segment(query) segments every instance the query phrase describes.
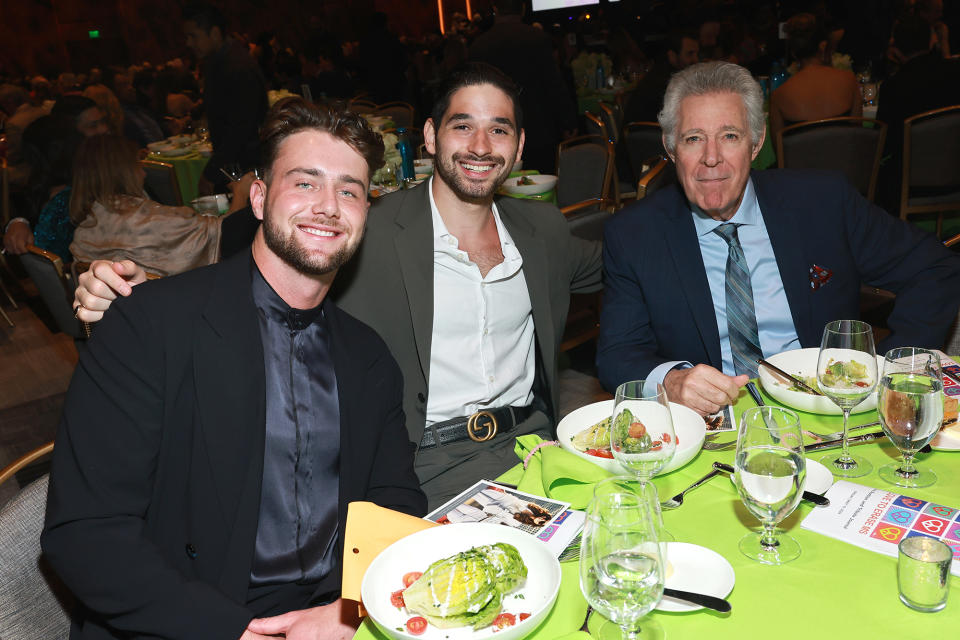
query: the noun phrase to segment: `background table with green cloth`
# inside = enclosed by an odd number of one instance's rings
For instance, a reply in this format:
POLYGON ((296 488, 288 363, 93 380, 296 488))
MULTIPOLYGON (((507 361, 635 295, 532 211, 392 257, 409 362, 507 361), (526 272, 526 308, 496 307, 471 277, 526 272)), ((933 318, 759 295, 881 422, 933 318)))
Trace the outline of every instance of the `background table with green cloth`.
MULTIPOLYGON (((736 584, 729 597, 733 612, 721 614, 706 610, 684 613, 653 612, 663 626, 668 638, 738 639, 769 635, 778 639, 905 637, 953 637, 960 626, 960 579, 951 575, 951 596, 944 611, 928 614, 913 611, 899 602, 896 577, 896 559, 799 528, 802 520, 815 507, 805 502, 781 525, 801 544, 801 557, 783 566, 766 566, 742 556, 737 544, 749 528, 759 528, 759 522, 747 512, 730 480, 723 474, 687 495, 681 508, 664 512, 665 526, 677 541, 698 544, 718 552, 730 562, 736 573, 736 584)), ((565 451, 543 452, 526 472, 519 465, 500 478, 529 490, 539 483, 528 475, 545 474, 553 490, 542 487, 543 492, 575 504, 589 495, 589 485, 608 474, 591 464, 588 471, 574 462, 558 472, 553 466, 565 451)), ((902 493, 952 507, 960 507, 960 452, 938 451, 917 457, 920 464, 933 469, 939 476, 938 484, 925 489, 901 490, 882 481, 875 471, 852 482, 902 493)), ((714 460, 733 464, 734 452, 701 452, 684 467, 655 480, 661 499, 674 495, 709 471, 714 460)), ((897 450, 886 440, 854 446, 876 467, 897 458, 897 450)), ((828 433, 842 428, 840 416, 822 416, 800 412, 802 427, 816 433, 828 433)), ((736 417, 754 404, 744 390, 735 406, 736 417)), ((876 420, 876 411, 853 415, 851 425, 876 420)), ((718 435, 718 441, 735 440, 735 432, 718 435)), ((813 459, 839 450, 810 453, 813 459)), ((769 404, 778 405, 772 398, 763 395, 769 404)))
POLYGON ((181 156, 171 157, 149 153, 148 159, 171 164, 174 168, 177 178, 184 205, 188 205, 198 197, 198 182, 209 159, 196 152, 181 156))

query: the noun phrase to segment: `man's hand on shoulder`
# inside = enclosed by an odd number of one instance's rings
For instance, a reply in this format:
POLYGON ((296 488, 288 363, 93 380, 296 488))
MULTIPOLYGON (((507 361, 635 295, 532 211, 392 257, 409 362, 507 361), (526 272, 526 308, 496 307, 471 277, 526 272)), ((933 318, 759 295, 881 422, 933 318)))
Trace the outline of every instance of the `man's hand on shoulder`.
POLYGON ((132 291, 132 287, 143 282, 147 279, 145 271, 129 259, 115 263, 107 260, 98 260, 91 263, 89 270, 79 275, 73 306, 77 308, 76 315, 81 321, 93 323, 102 319, 104 313, 118 296, 129 296, 132 291))
POLYGON ((339 599, 330 604, 307 609, 292 611, 282 615, 266 618, 255 618, 249 624, 241 640, 253 640, 266 636, 282 635, 288 640, 313 640, 317 638, 332 640, 349 640, 354 636, 359 625, 355 603, 339 599))
POLYGON ((708 365, 699 364, 691 368, 670 370, 663 379, 669 400, 687 406, 703 416, 715 413, 725 406, 735 402, 741 388, 750 380, 747 374, 731 377, 708 365))

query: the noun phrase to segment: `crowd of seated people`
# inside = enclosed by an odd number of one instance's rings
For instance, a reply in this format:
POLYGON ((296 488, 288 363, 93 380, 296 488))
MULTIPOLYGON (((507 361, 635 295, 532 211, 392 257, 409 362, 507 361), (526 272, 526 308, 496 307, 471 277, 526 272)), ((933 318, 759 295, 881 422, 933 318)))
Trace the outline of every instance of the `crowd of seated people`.
MULTIPOLYGON (((939 0, 922 0, 874 17, 872 35, 866 32, 867 24, 834 8, 792 13, 772 3, 731 3, 720 9, 693 2, 694 11, 664 5, 647 9, 635 20, 612 5, 590 20, 583 15, 569 24, 538 23, 539 15, 526 15, 520 0, 498 0, 497 15, 451 13, 446 18, 446 33, 401 34, 384 14, 377 14, 367 27, 344 39, 312 21, 309 33, 299 42, 267 32, 252 36, 234 31, 221 14, 202 5, 186 7, 183 14, 187 47, 172 48, 169 61, 109 65, 78 73, 66 71, 31 77, 0 76, 0 108, 11 192, 10 221, 2 231, 6 252, 20 254, 33 242, 69 260, 71 155, 82 137, 107 133, 129 140, 141 149, 168 136, 202 129, 239 131, 237 122, 218 122, 241 111, 249 114, 245 137, 251 139, 265 107, 221 109, 220 88, 232 84, 221 60, 242 56, 263 79, 262 91, 275 90, 283 94, 308 92, 315 101, 346 100, 358 95, 374 102, 404 100, 415 106, 421 124, 440 78, 465 60, 478 59, 509 67, 504 61, 521 56, 526 64, 504 69, 521 87, 527 121, 526 166, 551 172, 555 146, 560 139, 585 131, 575 108, 583 79, 573 73, 576 62, 597 57, 612 61, 611 74, 627 86, 618 99, 625 110, 623 122, 656 119, 670 75, 697 61, 724 60, 747 66, 755 76, 767 76, 776 62, 793 74, 769 96, 769 139, 789 123, 863 113, 860 86, 851 70, 872 63, 875 80, 891 79, 888 92, 882 88, 880 117, 890 119, 886 172, 896 184, 900 124, 913 113, 893 104, 905 77, 931 77, 923 70, 936 64, 935 77, 952 78, 960 62, 950 59, 950 33, 939 0), (921 26, 929 25, 929 46, 914 44, 921 26), (780 39, 778 23, 784 22, 785 41, 780 39), (385 57, 391 73, 383 74, 385 57)), ((218 169, 227 162, 217 156, 198 186, 201 194, 227 191, 230 187, 218 169)), ((927 92, 939 94, 915 103, 946 105, 952 82, 924 83, 927 92)), ((238 147, 236 159, 245 171, 257 165, 250 154, 238 147)), ((896 195, 880 198, 888 208, 896 209, 896 195)), ((258 101, 257 95, 244 95, 243 100, 258 101)))

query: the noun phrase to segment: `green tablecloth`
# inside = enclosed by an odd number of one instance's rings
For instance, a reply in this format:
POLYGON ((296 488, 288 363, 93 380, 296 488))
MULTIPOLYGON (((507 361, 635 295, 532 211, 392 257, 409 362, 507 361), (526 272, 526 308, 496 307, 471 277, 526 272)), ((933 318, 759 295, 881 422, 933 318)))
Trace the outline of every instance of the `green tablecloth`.
POLYGON ((191 201, 198 197, 198 182, 209 159, 197 153, 192 153, 184 156, 170 157, 154 154, 149 154, 148 159, 160 161, 173 165, 176 174, 184 205, 189 205, 191 201))
MULTIPOLYGON (((778 640, 832 638, 953 638, 960 627, 960 578, 951 575, 951 595, 944 610, 930 615, 913 611, 899 602, 896 578, 896 559, 801 529, 799 524, 814 507, 805 502, 781 524, 799 543, 803 551, 797 560, 782 566, 764 566, 743 556, 737 547, 741 536, 760 525, 742 506, 734 485, 722 475, 687 495, 681 508, 664 512, 665 526, 677 541, 698 544, 722 554, 734 567, 737 583, 728 598, 734 609, 727 615, 706 610, 684 613, 653 612, 670 639, 702 638, 740 640, 768 635, 778 640)), ((934 487, 904 491, 883 482, 875 471, 852 482, 903 493, 949 506, 960 507, 960 452, 938 451, 917 457, 919 463, 936 471, 940 480, 934 487)), ((655 480, 661 498, 672 496, 706 473, 717 460, 733 464, 734 452, 701 452, 684 467, 655 480)), ((562 592, 568 595, 564 607, 586 612, 586 605, 578 591, 576 563, 564 563, 562 592)), ((875 468, 897 457, 895 446, 886 441, 855 446, 856 452, 870 460, 875 468)), ((803 429, 821 434, 841 429, 841 417, 800 413, 803 429)), ((530 638, 550 640, 574 631, 568 618, 563 624, 540 630, 530 638)), ((755 405, 744 389, 735 406, 737 420, 742 411, 755 405)), ((354 639, 381 639, 368 622, 354 639)), ((852 416, 852 426, 876 420, 876 411, 852 416)), ((523 474, 519 464, 501 477, 507 482, 517 483, 523 474)), ((719 440, 735 439, 734 432, 719 436, 719 440)), ((764 393, 765 400, 772 405, 779 404, 764 393)), ((816 452, 809 455, 816 460, 825 452, 816 452)))

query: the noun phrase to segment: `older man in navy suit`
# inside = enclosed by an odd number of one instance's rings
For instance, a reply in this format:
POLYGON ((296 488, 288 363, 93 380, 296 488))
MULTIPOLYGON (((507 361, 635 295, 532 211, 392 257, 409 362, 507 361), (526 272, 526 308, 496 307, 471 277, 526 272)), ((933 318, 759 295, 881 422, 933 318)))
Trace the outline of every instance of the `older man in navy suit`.
POLYGON ((625 209, 606 225, 604 241, 605 295, 597 360, 601 382, 610 389, 631 378, 662 380, 671 399, 707 415, 735 401, 741 387, 756 374, 756 359, 790 349, 818 346, 824 325, 831 320, 857 318, 861 282, 894 291, 898 298, 888 321, 892 333, 878 345, 878 353, 899 345, 939 347, 957 310, 960 285, 960 258, 943 247, 936 238, 890 216, 861 197, 841 176, 827 172, 778 170, 752 173, 750 167, 766 136, 761 89, 745 69, 730 63, 697 64, 675 75, 668 86, 660 119, 665 147, 676 167, 679 183, 625 209))

